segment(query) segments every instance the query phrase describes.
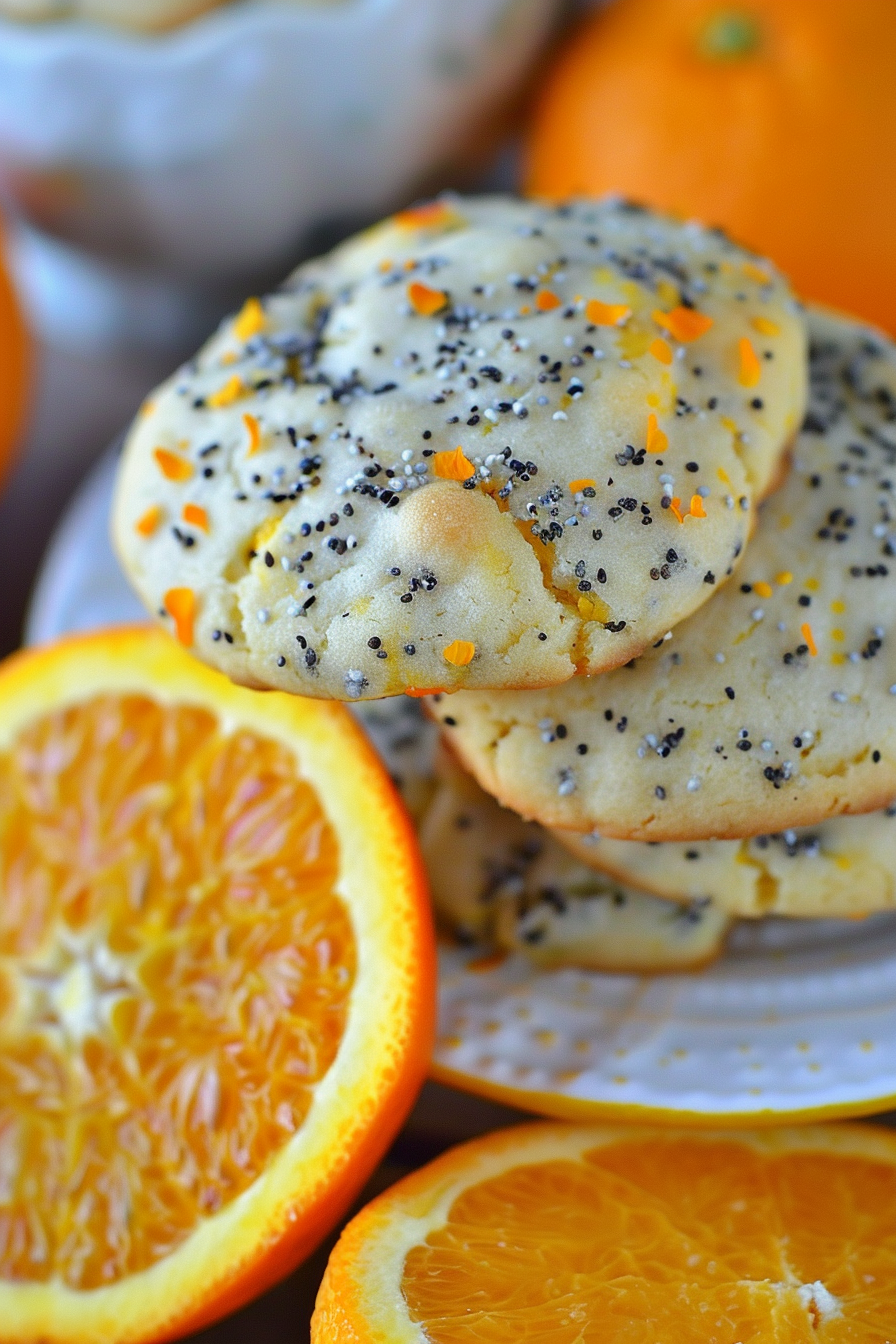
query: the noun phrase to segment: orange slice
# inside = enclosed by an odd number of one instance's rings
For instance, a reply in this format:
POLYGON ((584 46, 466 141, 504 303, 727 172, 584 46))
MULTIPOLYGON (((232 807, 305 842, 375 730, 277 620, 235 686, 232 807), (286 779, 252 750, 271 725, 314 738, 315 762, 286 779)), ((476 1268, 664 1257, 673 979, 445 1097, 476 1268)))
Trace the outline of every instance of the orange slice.
POLYGON ((0 484, 2 484, 11 468, 25 428, 32 384, 33 353, 31 341, 12 279, 2 259, 3 227, 0 221, 0 484))
POLYGON ((866 1125, 731 1133, 602 1129, 541 1123, 504 1131, 454 1149, 375 1200, 345 1230, 328 1264, 312 1323, 311 1344, 503 1344, 510 1340, 566 1344, 751 1344, 878 1343, 894 1339, 896 1304, 896 1137, 866 1125))
POLYGON ((116 1344, 173 1337, 217 1319, 282 1276, 316 1245, 356 1194, 405 1116, 425 1071, 431 1040, 435 967, 425 887, 408 820, 382 766, 344 706, 240 688, 192 659, 166 635, 136 628, 80 638, 8 660, 0 669, 0 1334, 18 1344, 116 1344))

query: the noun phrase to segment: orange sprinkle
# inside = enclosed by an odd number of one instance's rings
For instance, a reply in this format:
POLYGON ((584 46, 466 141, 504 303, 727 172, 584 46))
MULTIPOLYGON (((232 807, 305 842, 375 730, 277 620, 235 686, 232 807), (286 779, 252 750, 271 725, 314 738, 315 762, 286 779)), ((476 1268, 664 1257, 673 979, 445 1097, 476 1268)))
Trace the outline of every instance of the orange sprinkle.
POLYGON ((540 311, 549 311, 560 306, 562 301, 554 292, 545 289, 538 292, 535 301, 536 308, 540 311))
POLYGON ((472 642, 464 640, 456 640, 444 649, 443 654, 446 661, 453 665, 460 667, 468 665, 472 660, 476 651, 475 646, 472 642))
POLYGON ((476 973, 485 973, 498 967, 507 959, 508 954, 505 950, 481 955, 470 960, 466 966, 466 970, 476 973))
POLYGON ((620 324, 631 315, 631 307, 623 304, 608 304, 592 298, 586 305, 585 314, 588 321, 594 325, 603 326, 611 326, 620 324))
POLYGON ((681 499, 678 497, 673 497, 670 501, 669 506, 680 525, 684 523, 684 516, 681 511, 681 499))
POLYGON ((244 343, 264 330, 267 325, 267 319, 261 303, 257 297, 250 297, 244 304, 240 312, 234 320, 234 331, 238 339, 244 343))
POLYGON ((214 409, 221 408, 231 404, 240 398, 247 390, 238 374, 232 374, 226 383, 217 391, 208 395, 205 399, 206 405, 214 409))
POLYGON ((383 258, 378 264, 378 269, 380 273, 386 273, 391 270, 393 266, 393 262, 389 259, 383 258))
POLYGON ((448 304, 448 295, 443 291, 432 288, 420 282, 413 282, 408 286, 407 291, 408 298, 415 311, 422 316, 433 316, 448 304))
POLYGON ((142 404, 138 413, 138 418, 145 418, 152 414, 155 408, 155 401, 151 398, 147 398, 142 404))
POLYGON ((464 454, 462 447, 458 446, 455 450, 449 450, 436 453, 432 459, 432 468, 436 476, 446 479, 465 481, 475 474, 475 467, 464 454))
POLYGON ((188 503, 184 505, 182 512, 182 520, 186 523, 196 527, 207 533, 209 530, 209 522, 207 512, 203 507, 192 503, 188 503))
POLYGON ((697 518, 706 518, 706 514, 702 497, 696 493, 691 497, 690 506, 690 516, 697 518))
POLYGON ((249 446, 247 452, 247 456, 252 456, 258 451, 261 445, 261 432, 259 422, 256 416, 249 413, 244 413, 242 417, 243 423, 249 435, 249 446))
POLYGON ((761 365, 751 341, 745 337, 738 342, 739 362, 738 380, 741 386, 748 387, 755 387, 761 379, 761 365))
POLYGON ((816 656, 818 652, 811 626, 807 623, 800 625, 800 631, 804 641, 808 647, 811 656, 816 656))
POLYGON ((753 587, 754 592, 759 596, 763 598, 767 598, 771 597, 773 591, 771 585, 763 581, 761 581, 754 584, 753 587))
POLYGON ((708 316, 693 309, 677 306, 667 313, 656 309, 652 315, 654 321, 680 343, 689 343, 699 338, 713 326, 713 319, 708 316))
POLYGON ((664 338, 659 337, 654 339, 648 348, 649 353, 653 355, 658 361, 665 365, 670 365, 673 361, 673 352, 671 346, 664 338))
POLYGON ((745 262, 742 266, 743 273, 749 278, 760 284, 767 284, 771 283, 771 277, 765 270, 751 262, 745 262))
POLYGON ((751 319, 751 327, 760 334, 767 336, 777 336, 780 332, 780 328, 779 324, 768 318, 761 316, 756 316, 751 319))
POLYGON ((432 227, 447 223, 457 219, 456 213, 449 205, 442 201, 436 200, 398 212, 393 217, 395 223, 401 227, 410 229, 432 227))
POLYGON ((717 476, 722 483, 730 486, 731 483, 728 475, 723 468, 719 467, 717 470, 717 476))
POLYGON ((528 315, 531 311, 531 305, 523 305, 519 310, 520 315, 528 315))
POLYGON ((786 586, 793 582, 793 574, 789 571, 781 571, 776 576, 776 583, 781 586, 786 586))
POLYGON ((572 493, 576 493, 586 488, 595 488, 595 480, 587 478, 583 478, 569 482, 569 489, 572 493))
POLYGON ((163 510, 159 505, 151 505, 135 524, 135 531, 145 538, 150 537, 156 530, 162 518, 163 510))
POLYGON ((186 481, 193 475, 193 468, 189 461, 181 456, 163 448, 156 448, 153 454, 159 468, 163 475, 168 479, 174 481, 186 481))
POLYGON ((668 446, 668 439, 666 433, 659 428, 657 417, 654 413, 649 413, 647 424, 646 450, 653 454, 659 454, 665 452, 668 446))
POLYGON ((406 271, 410 271, 414 270, 417 264, 416 260, 411 259, 407 259, 403 264, 403 269, 406 271))
POLYGON ((169 589, 164 596, 163 605, 175 624, 175 629, 178 640, 188 648, 193 644, 194 634, 194 624, 197 603, 194 591, 189 588, 183 587, 169 589))

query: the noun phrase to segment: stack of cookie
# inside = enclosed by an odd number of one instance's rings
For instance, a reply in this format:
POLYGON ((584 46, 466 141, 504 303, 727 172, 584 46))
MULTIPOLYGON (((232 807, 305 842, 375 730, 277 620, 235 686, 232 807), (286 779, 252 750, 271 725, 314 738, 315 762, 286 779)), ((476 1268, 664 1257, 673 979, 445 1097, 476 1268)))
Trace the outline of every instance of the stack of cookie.
POLYGON ((715 232, 612 201, 551 208, 507 198, 450 199, 403 213, 302 269, 264 303, 254 300, 147 403, 129 438, 118 484, 114 529, 119 554, 141 596, 196 654, 244 684, 355 702, 405 695, 424 701, 448 748, 437 787, 413 781, 439 914, 460 935, 528 952, 541 962, 643 967, 690 964, 713 955, 732 915, 861 915, 896 903, 891 803, 896 794, 896 659, 891 636, 896 604, 896 345, 850 319, 801 308, 776 270, 715 232))

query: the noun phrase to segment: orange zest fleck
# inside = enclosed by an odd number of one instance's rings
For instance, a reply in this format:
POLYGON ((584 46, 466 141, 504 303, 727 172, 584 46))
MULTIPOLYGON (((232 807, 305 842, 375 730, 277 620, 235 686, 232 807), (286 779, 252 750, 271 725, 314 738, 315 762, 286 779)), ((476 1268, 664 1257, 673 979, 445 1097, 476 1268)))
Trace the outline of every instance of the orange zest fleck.
POLYGON ((697 518, 706 518, 706 513, 702 497, 696 493, 691 497, 690 506, 690 516, 697 518))
POLYGON ((669 503, 670 509, 676 518, 679 524, 683 524, 684 520, 684 516, 681 511, 681 499, 678 497, 672 497, 669 503))
POLYGON ((764 269, 753 263, 749 262, 745 262, 742 266, 742 270, 745 276, 755 281, 756 283, 766 285, 770 283, 772 278, 764 269))
POLYGON ((708 331, 713 325, 713 318, 695 310, 679 305, 667 313, 656 309, 652 315, 655 322, 664 330, 670 333, 678 343, 688 343, 697 339, 708 331))
POLYGON ((249 413, 245 413, 242 417, 243 423, 248 433, 249 439, 249 444, 247 452, 247 456, 252 456, 260 449, 261 443, 261 432, 259 422, 256 416, 249 413))
POLYGON ((475 474, 475 468, 464 453, 462 447, 458 446, 455 450, 448 450, 436 453, 432 459, 432 468, 435 475, 444 479, 465 481, 475 474))
POLYGON ((646 450, 653 454, 660 454, 666 451, 668 447, 668 439, 666 433, 659 428, 657 417, 654 413, 648 414, 646 442, 646 450))
POLYGON ((174 481, 185 481, 191 478, 193 474, 192 464, 185 458, 164 448, 155 448, 153 455, 162 474, 166 479, 174 481))
POLYGON ((409 229, 434 227, 452 222, 459 218, 451 206, 443 201, 436 200, 398 212, 393 217, 395 223, 401 227, 409 229))
POLYGON ((539 291, 536 296, 535 303, 536 308, 540 311, 549 311, 561 306, 562 301, 555 293, 546 289, 539 291))
POLYGON ((448 302, 448 295, 444 291, 432 288, 420 282, 412 282, 407 289, 407 293, 410 304, 417 313, 422 316, 433 316, 444 308, 448 302))
POLYGON ((811 626, 807 623, 803 623, 800 627, 800 631, 804 641, 808 648, 811 656, 816 656, 818 652, 811 626))
POLYGON ((773 591, 771 585, 764 581, 760 581, 753 584, 753 589, 756 594, 763 598, 767 598, 771 597, 773 591))
POLYGON ((467 962, 466 969, 471 972, 478 973, 484 973, 497 968, 507 960, 508 953, 504 950, 496 952, 483 954, 474 958, 467 962))
POLYGON ((241 310, 234 320, 234 331, 238 339, 243 343, 247 342, 266 328, 267 320, 262 304, 257 297, 250 297, 244 304, 241 310))
POLYGON ((754 316, 751 320, 751 325, 755 331, 762 335, 769 336, 777 336, 780 332, 780 328, 779 324, 768 318, 761 316, 754 316))
POLYGON ((671 347, 667 341, 662 337, 658 337, 653 340, 648 348, 648 352, 664 365, 670 365, 673 361, 673 352, 671 347))
POLYGON ((631 312, 630 306, 622 304, 609 304, 593 298, 586 305, 585 314, 588 321, 594 325, 603 326, 609 326, 618 325, 630 316, 631 312))
POLYGON ((192 503, 188 503, 184 505, 182 512, 182 520, 186 523, 197 528, 206 533, 209 531, 209 523, 207 511, 202 506, 192 503))
POLYGON ((569 482, 569 489, 572 493, 576 493, 586 488, 595 488, 595 480, 588 478, 583 478, 569 482))
POLYGON ((247 389, 239 375, 234 373, 220 389, 208 395, 205 399, 206 405, 214 409, 218 409, 230 405, 246 393, 247 389))
POLYGON ((151 505, 140 517, 135 524, 135 530, 141 537, 148 538, 153 534, 161 522, 163 511, 159 505, 151 505))
POLYGON ((468 665, 472 660, 476 651, 475 646, 472 642, 464 640, 455 640, 443 650, 443 655, 446 661, 455 666, 462 667, 468 665))
POLYGON ((761 364, 750 339, 744 337, 739 340, 738 347, 739 365, 738 380, 740 385, 748 388, 756 386, 760 380, 761 374, 761 364))
POLYGON ((194 627, 197 605, 196 595, 192 589, 185 587, 169 589, 164 595, 163 604, 165 609, 174 621, 176 634, 180 643, 187 647, 192 646, 194 639, 194 627))

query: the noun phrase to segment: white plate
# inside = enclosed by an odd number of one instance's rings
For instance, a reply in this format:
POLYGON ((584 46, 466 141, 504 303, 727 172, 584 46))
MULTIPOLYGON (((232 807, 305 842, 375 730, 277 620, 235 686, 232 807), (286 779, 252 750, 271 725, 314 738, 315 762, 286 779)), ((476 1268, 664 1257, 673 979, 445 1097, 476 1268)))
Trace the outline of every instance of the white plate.
MULTIPOLYGON (((770 919, 736 925, 726 956, 700 972, 647 977, 572 971, 536 972, 520 957, 495 962, 452 947, 440 953, 440 1025, 432 1072, 440 1080, 530 1110, 561 1116, 622 1116, 714 1124, 870 1113, 896 1105, 896 914, 859 921, 805 921, 770 919)), ((107 538, 107 519, 115 462, 111 452, 88 477, 56 533, 37 584, 27 629, 28 642, 42 642, 68 631, 146 618, 118 569, 107 538)))

